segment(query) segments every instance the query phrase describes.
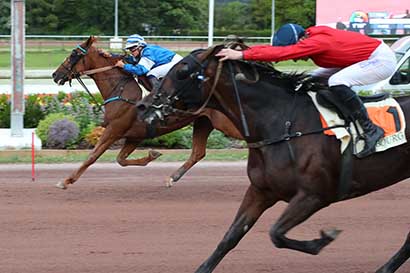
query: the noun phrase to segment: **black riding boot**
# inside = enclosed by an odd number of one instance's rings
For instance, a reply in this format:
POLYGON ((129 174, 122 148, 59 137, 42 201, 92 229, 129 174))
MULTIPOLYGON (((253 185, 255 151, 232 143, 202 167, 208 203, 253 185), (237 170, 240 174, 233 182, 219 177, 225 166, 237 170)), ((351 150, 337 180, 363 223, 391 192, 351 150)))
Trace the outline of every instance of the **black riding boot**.
POLYGON ((375 152, 375 148, 377 141, 381 139, 384 135, 384 130, 378 126, 372 123, 372 122, 369 118, 367 111, 362 102, 355 92, 351 90, 348 86, 344 85, 331 86, 330 89, 335 96, 344 104, 351 114, 352 119, 357 121, 361 126, 363 130, 363 137, 365 141, 365 145, 362 151, 355 155, 359 158, 363 158, 375 152))
POLYGON ((159 88, 160 84, 160 80, 158 80, 155 76, 151 76, 150 78, 149 76, 149 80, 152 86, 152 90, 157 89, 159 88))

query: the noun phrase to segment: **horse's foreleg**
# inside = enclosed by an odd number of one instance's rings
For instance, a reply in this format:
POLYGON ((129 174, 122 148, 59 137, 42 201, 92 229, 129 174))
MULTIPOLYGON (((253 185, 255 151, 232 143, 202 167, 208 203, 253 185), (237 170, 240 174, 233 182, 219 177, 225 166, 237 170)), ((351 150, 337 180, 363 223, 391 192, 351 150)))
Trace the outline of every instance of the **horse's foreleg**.
POLYGON ((410 255, 410 233, 409 233, 406 238, 405 242, 398 252, 383 266, 376 271, 376 273, 391 273, 396 272, 396 271, 405 261, 409 259, 410 255))
POLYGON ((172 187, 173 182, 177 182, 190 168, 203 158, 205 157, 206 153, 206 148, 207 140, 210 134, 213 129, 212 125, 208 118, 204 117, 201 117, 194 121, 193 128, 193 138, 192 149, 190 157, 181 167, 172 174, 166 184, 168 187, 172 187))
POLYGON ((211 273, 227 253, 235 247, 248 231, 249 231, 260 216, 265 210, 275 204, 277 200, 266 199, 263 194, 251 185, 248 189, 236 216, 232 224, 220 243, 218 245, 216 249, 208 259, 197 269, 196 273, 211 273))
POLYGON ((57 187, 62 189, 66 189, 69 184, 72 184, 77 181, 87 168, 95 162, 110 146, 112 144, 120 138, 116 136, 111 136, 112 129, 106 128, 104 132, 100 139, 88 157, 77 170, 72 173, 65 181, 57 183, 57 187))
POLYGON ((132 141, 126 140, 125 144, 124 145, 121 149, 117 157, 117 161, 122 167, 134 165, 132 166, 145 166, 150 162, 162 155, 161 153, 153 150, 148 151, 148 156, 142 158, 136 159, 127 159, 127 158, 136 148, 139 142, 140 141, 132 141))
POLYGON ((326 203, 316 196, 308 195, 300 191, 295 197, 291 199, 288 206, 275 225, 273 225, 270 231, 270 238, 277 248, 287 248, 315 255, 319 253, 321 249, 334 240, 341 231, 339 230, 321 231, 321 238, 308 241, 303 241, 288 239, 285 235, 289 230, 307 219, 316 212, 327 205, 326 203))

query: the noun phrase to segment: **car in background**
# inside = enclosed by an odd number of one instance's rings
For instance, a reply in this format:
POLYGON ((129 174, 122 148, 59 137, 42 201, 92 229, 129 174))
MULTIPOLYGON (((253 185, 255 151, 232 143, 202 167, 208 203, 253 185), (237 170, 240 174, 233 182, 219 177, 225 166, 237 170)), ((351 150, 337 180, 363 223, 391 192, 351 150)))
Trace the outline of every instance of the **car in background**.
POLYGON ((394 43, 391 45, 391 49, 396 53, 397 60, 399 61, 410 49, 410 36, 405 36, 398 40, 394 43))
POLYGON ((397 60, 397 64, 395 72, 389 78, 379 82, 375 84, 363 86, 357 86, 353 88, 356 91, 362 91, 375 94, 388 92, 394 95, 410 95, 410 36, 405 36, 395 42, 390 46, 395 53, 397 60))

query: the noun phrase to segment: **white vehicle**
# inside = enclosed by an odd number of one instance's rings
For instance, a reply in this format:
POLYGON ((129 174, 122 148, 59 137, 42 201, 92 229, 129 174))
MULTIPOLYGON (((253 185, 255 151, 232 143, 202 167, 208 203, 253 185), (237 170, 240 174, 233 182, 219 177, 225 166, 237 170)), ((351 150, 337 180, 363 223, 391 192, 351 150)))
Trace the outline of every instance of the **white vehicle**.
POLYGON ((388 78, 375 84, 363 86, 357 86, 353 88, 356 91, 367 91, 374 94, 379 93, 383 93, 388 92, 394 95, 406 94, 410 94, 410 36, 406 36, 396 41, 391 47, 395 53, 397 58, 397 64, 396 69, 394 74, 388 78))

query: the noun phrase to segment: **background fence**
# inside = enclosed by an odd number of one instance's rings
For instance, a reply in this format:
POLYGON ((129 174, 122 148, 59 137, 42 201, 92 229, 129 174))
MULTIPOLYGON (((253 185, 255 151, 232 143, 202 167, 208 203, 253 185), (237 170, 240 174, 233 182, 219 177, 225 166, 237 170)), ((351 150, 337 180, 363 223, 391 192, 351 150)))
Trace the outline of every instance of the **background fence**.
MULTIPOLYGON (((86 35, 26 35, 26 50, 31 51, 45 51, 54 49, 69 50, 89 37, 86 35)), ((206 48, 208 45, 208 36, 145 36, 145 38, 149 43, 161 45, 175 51, 190 51, 197 48, 206 48)), ((0 50, 9 50, 11 45, 10 35, 0 35, 0 50)), ((246 37, 246 42, 250 44, 259 43, 270 43, 270 37, 246 37)), ((110 48, 110 40, 113 36, 98 36, 98 42, 97 46, 103 48, 110 48)), ((214 43, 220 43, 224 41, 226 37, 215 36, 214 39, 214 43)), ((124 44, 127 36, 119 36, 123 41, 124 44)))

